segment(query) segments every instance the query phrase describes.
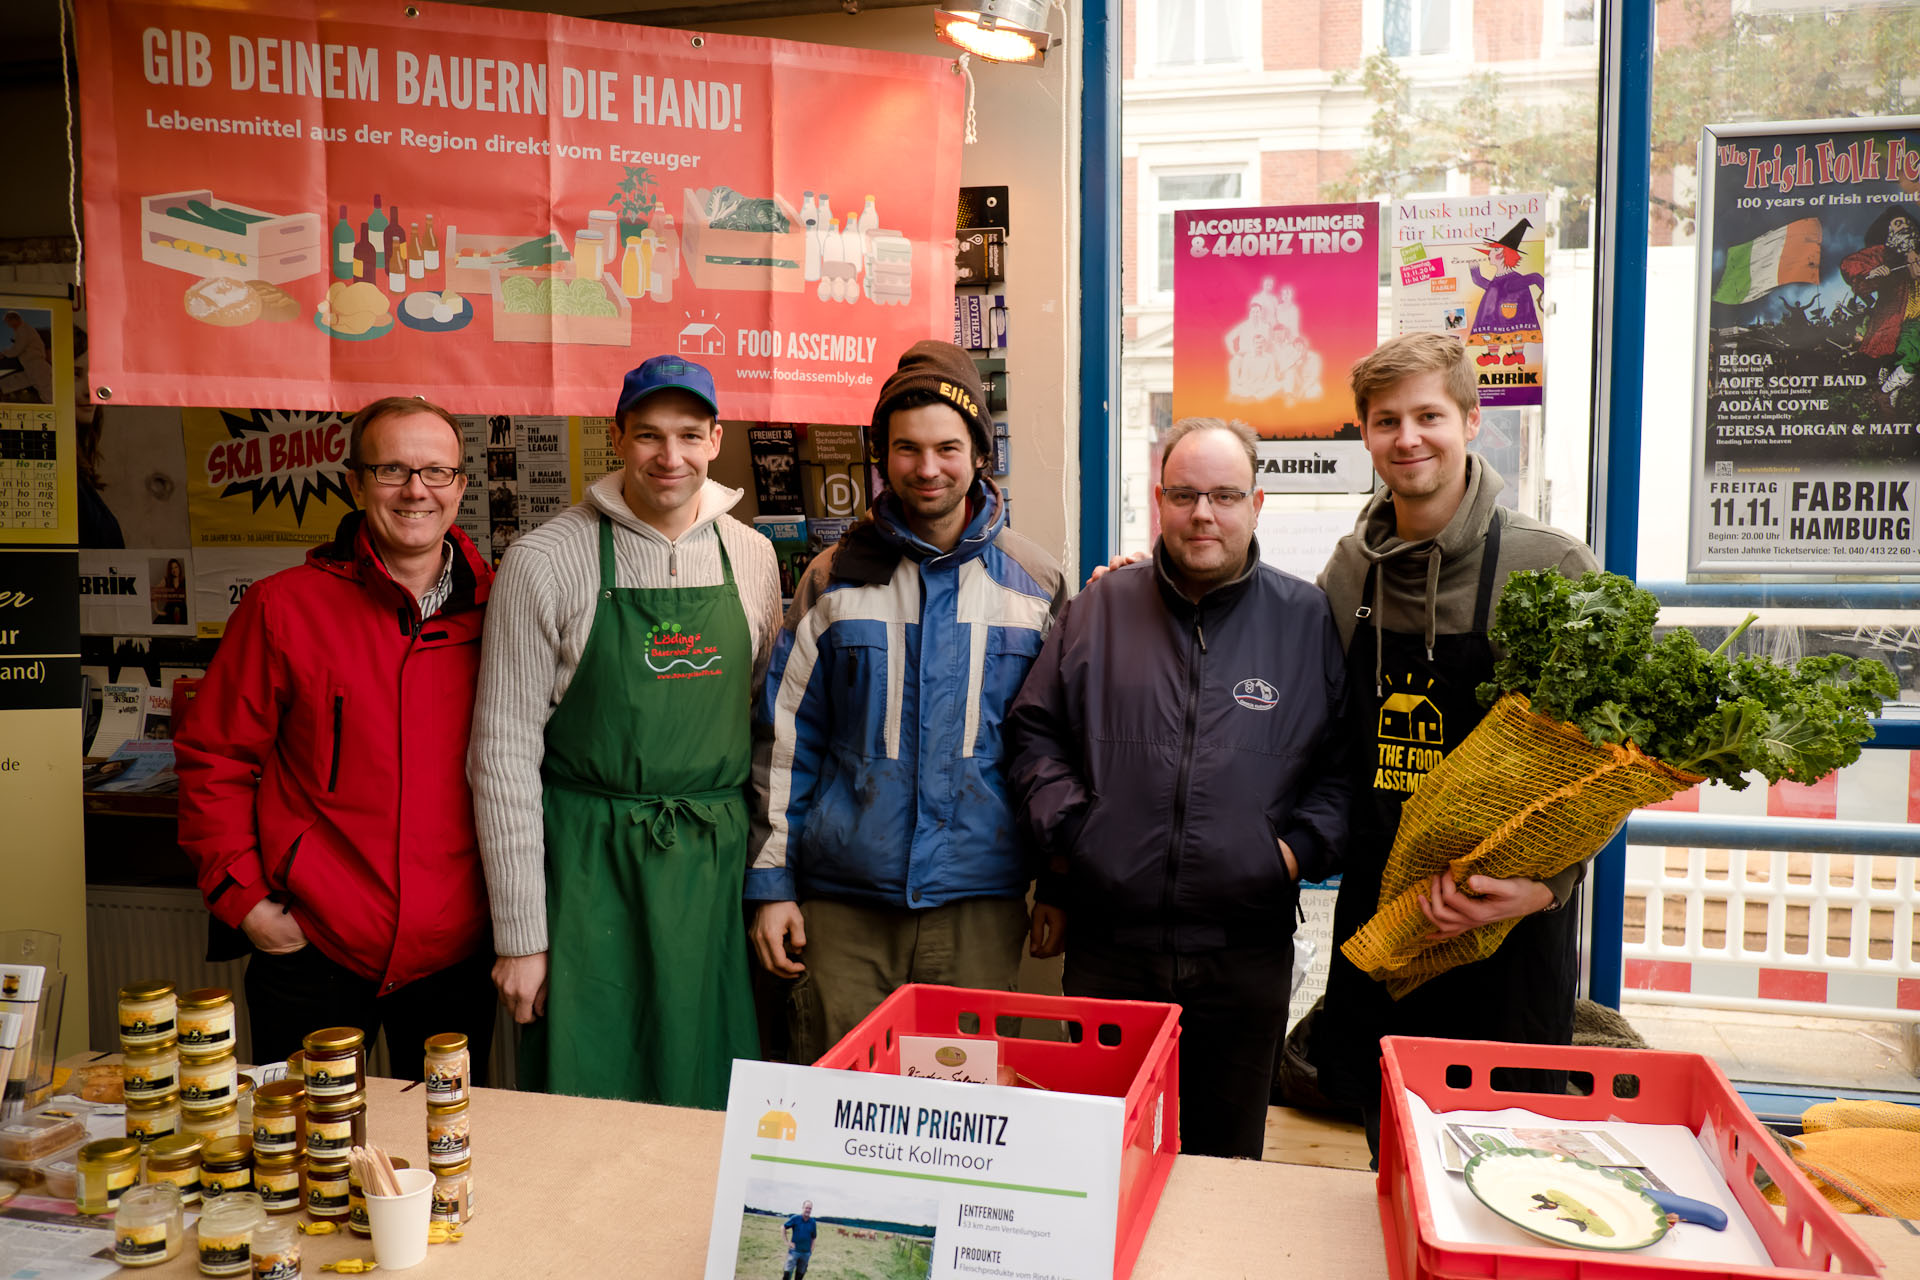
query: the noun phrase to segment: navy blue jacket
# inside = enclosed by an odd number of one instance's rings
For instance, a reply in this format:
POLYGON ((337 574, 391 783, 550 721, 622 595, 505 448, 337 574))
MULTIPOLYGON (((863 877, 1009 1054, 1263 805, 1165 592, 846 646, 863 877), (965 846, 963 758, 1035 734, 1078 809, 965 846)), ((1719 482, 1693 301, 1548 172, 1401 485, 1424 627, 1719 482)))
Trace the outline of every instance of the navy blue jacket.
POLYGON ((1239 577, 1192 603, 1174 589, 1157 546, 1154 558, 1110 573, 1067 605, 1008 715, 1009 783, 1029 834, 1055 870, 1040 880, 1039 899, 1069 911, 1069 937, 1170 951, 1270 942, 1291 937, 1297 894, 1276 842, 1285 839, 1308 881, 1335 872, 1345 838, 1350 783, 1339 726, 1345 686, 1344 657, 1326 597, 1317 587, 1257 562, 1239 577))

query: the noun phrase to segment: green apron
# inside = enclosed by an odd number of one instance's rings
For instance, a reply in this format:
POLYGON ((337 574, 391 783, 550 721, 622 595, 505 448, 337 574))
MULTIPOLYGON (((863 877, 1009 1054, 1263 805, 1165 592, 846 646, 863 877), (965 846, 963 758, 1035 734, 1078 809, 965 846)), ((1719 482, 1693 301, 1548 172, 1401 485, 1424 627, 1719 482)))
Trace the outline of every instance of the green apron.
POLYGON ((616 587, 612 524, 600 517, 600 598, 579 667, 547 726, 543 771, 549 939, 547 1016, 528 1027, 519 1052, 522 1088, 718 1109, 725 1107, 733 1058, 759 1057, 741 897, 748 842, 749 706, 754 645, 722 543, 723 585, 661 589, 616 587))

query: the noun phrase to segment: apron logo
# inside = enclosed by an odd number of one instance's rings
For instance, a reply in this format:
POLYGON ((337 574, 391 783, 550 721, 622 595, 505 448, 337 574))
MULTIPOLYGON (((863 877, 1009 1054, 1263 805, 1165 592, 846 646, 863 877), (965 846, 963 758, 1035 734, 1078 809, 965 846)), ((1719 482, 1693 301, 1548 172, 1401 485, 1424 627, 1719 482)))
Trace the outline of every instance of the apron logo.
POLYGON ((703 645, 701 633, 685 634, 677 622, 663 621, 650 626, 647 634, 645 660, 657 679, 680 679, 722 675, 718 646, 703 645))
MULTIPOLYGON (((1438 765, 1447 753, 1443 713, 1424 693, 1402 688, 1390 693, 1379 707, 1377 728, 1375 789, 1411 793, 1425 774, 1438 765)), ((1413 678, 1409 672, 1402 682, 1411 685, 1413 678)), ((1425 687, 1430 689, 1434 681, 1428 680, 1425 687)))
POLYGON ((1258 676, 1241 681, 1233 690, 1233 698, 1240 706, 1259 711, 1271 710, 1278 702, 1278 693, 1276 688, 1258 676))

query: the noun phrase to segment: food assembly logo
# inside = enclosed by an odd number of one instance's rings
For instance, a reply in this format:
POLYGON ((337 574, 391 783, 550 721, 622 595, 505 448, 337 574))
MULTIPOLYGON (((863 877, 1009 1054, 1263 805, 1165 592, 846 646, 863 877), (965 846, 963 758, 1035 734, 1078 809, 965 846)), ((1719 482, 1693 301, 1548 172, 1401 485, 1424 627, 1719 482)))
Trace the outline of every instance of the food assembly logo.
POLYGON ((786 1141, 797 1141, 797 1123, 783 1099, 770 1099, 768 1103, 769 1108, 757 1122, 756 1138, 786 1141))
POLYGON ((1238 683, 1233 690, 1234 699, 1240 706, 1259 711, 1269 711, 1278 703, 1277 689, 1264 679, 1252 677, 1238 683))
MULTIPOLYGON (((224 498, 249 497, 253 513, 271 502, 275 507, 290 506, 295 520, 303 524, 310 501, 326 508, 336 499, 349 511, 356 506, 346 483, 349 435, 347 423, 337 414, 257 410, 249 412, 222 410, 218 415, 227 435, 211 442, 202 461, 207 482, 224 498)), ((329 510, 328 519, 338 518, 329 510)))
POLYGON ((1422 778, 1445 758, 1446 744, 1443 714, 1426 693, 1435 683, 1430 679, 1417 691, 1411 687, 1416 679, 1409 672, 1397 682, 1388 677, 1388 687, 1399 686, 1383 700, 1379 713, 1377 727, 1375 789, 1411 793, 1422 778))

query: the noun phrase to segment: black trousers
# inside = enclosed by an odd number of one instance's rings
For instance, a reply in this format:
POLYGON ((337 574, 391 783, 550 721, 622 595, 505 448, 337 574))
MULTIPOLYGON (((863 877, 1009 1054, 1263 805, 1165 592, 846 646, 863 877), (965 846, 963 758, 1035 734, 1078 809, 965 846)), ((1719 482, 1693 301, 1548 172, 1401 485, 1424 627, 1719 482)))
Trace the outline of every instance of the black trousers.
POLYGON ((1189 1154, 1257 1159, 1262 1155, 1275 1058, 1283 1033, 1291 984, 1292 944, 1290 937, 1281 944, 1175 954, 1069 941, 1062 988, 1070 996, 1171 1002, 1181 1005, 1179 1059, 1180 1149, 1189 1154))
POLYGON ((310 944, 285 956, 254 952, 248 963, 244 986, 251 1024, 253 1062, 273 1064, 301 1048, 306 1033, 333 1026, 356 1026, 365 1033, 369 1047, 382 1028, 386 1031, 391 1074, 397 1079, 422 1080, 425 1040, 432 1035, 455 1031, 468 1035, 474 1085, 485 1086, 498 1002, 490 973, 494 956, 487 950, 382 996, 377 982, 343 968, 310 944))

